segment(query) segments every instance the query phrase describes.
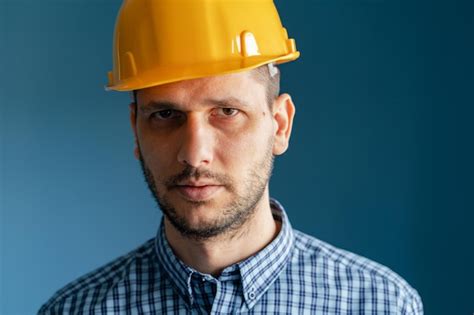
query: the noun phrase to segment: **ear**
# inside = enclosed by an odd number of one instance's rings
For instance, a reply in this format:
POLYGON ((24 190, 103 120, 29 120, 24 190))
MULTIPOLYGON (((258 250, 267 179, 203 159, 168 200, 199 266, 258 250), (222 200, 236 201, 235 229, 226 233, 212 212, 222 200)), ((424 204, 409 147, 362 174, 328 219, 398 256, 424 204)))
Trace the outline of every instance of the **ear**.
POLYGON ((139 159, 139 152, 137 136, 137 124, 136 126, 137 120, 137 115, 136 111, 137 109, 137 105, 133 102, 129 104, 130 114, 130 121, 132 129, 134 136, 134 146, 135 144, 134 151, 134 155, 136 159, 139 159))
POLYGON ((279 96, 273 103, 273 116, 275 128, 274 134, 273 155, 281 155, 286 151, 288 147, 292 129, 293 121, 295 113, 295 107, 289 94, 284 93, 279 96))

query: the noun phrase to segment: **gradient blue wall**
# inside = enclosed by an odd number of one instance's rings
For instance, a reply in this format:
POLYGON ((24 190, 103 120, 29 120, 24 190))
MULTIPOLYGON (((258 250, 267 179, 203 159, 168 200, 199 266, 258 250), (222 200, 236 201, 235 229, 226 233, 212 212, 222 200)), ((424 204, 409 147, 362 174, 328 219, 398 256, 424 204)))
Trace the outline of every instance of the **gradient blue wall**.
MULTIPOLYGON (((298 109, 290 151, 277 160, 271 187, 272 194, 283 202, 295 227, 338 246, 369 257, 390 267, 408 280, 422 296, 427 314, 470 314, 474 313, 473 154, 473 100, 474 74, 473 57, 474 9, 471 1, 389 1, 377 0, 289 1, 277 0, 282 20, 302 53, 301 60, 283 67, 282 89, 292 94, 298 109)), ((111 45, 114 20, 120 4, 120 0, 16 0, 0 0, 0 273, 0 315, 32 314, 49 297, 64 284, 130 250, 154 235, 161 214, 150 197, 133 154, 126 94, 104 92, 106 73, 111 67, 111 45)))

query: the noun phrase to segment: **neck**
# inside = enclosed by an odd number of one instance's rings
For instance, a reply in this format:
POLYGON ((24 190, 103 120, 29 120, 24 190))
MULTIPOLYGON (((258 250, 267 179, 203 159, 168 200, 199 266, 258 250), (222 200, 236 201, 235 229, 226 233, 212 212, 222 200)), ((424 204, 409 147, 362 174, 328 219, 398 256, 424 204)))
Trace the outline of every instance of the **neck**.
POLYGON ((165 233, 168 241, 176 256, 182 260, 185 264, 202 273, 211 274, 217 278, 224 268, 241 261, 257 253, 271 242, 278 234, 281 224, 274 221, 269 202, 268 191, 266 191, 263 198, 257 205, 254 213, 245 224, 241 228, 230 235, 226 235, 218 236, 208 240, 200 241, 196 241, 185 237, 178 231, 173 226, 166 217, 164 221, 165 225, 165 233))

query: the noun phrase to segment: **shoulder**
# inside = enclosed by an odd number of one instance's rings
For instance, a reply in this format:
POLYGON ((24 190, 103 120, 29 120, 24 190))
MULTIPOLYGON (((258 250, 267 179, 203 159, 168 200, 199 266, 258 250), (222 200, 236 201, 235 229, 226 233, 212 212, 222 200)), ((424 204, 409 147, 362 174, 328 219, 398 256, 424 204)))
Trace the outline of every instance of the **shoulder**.
POLYGON ((300 231, 294 230, 295 240, 295 248, 293 260, 304 269, 306 273, 327 287, 335 288, 335 292, 341 292, 341 295, 353 298, 360 304, 361 300, 372 307, 384 303, 402 314, 423 314, 422 303, 417 291, 413 288, 400 276, 389 268, 371 260, 351 252, 336 247, 300 231))
POLYGON ((150 260, 154 260, 154 239, 150 239, 139 247, 90 272, 71 282, 59 290, 45 303, 41 307, 38 312, 39 315, 48 314, 68 314, 79 309, 83 310, 88 309, 92 312, 95 307, 105 303, 111 291, 115 290, 131 277, 132 274, 146 271, 147 268, 154 268, 155 264, 150 260))

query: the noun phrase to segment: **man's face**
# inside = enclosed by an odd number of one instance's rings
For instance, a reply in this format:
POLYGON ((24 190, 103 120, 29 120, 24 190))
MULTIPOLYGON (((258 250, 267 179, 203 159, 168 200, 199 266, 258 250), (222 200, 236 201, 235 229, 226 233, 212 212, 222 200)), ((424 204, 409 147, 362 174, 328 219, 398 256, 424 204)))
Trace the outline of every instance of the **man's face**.
POLYGON ((249 71, 235 74, 188 80, 149 88, 138 91, 137 117, 132 113, 131 117, 137 142, 136 154, 140 161, 147 182, 163 213, 178 231, 189 237, 197 239, 205 239, 238 229, 250 218, 264 195, 268 193, 268 183, 273 163, 275 131, 277 127, 267 103, 264 85, 256 81, 249 71))

